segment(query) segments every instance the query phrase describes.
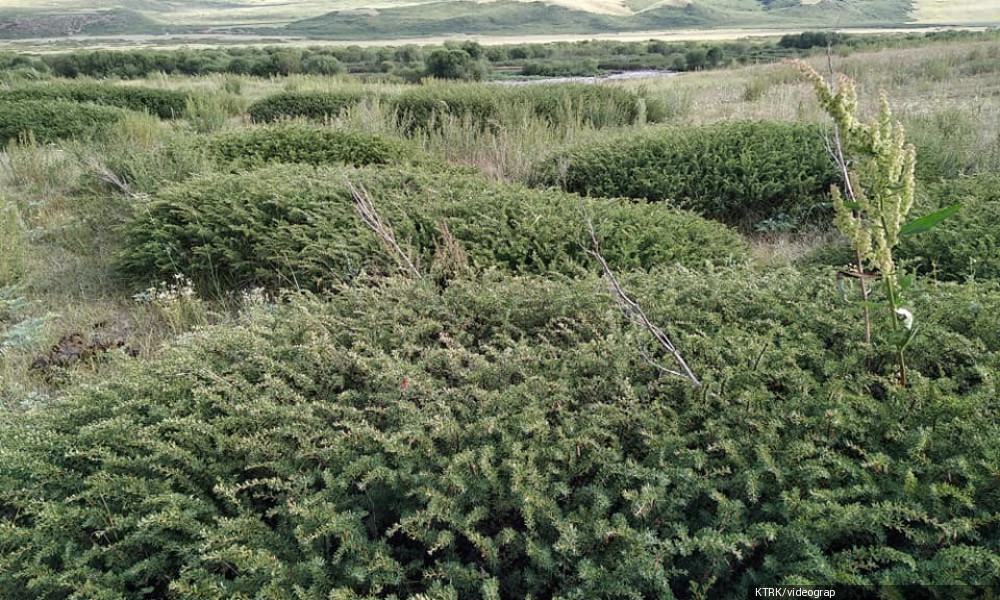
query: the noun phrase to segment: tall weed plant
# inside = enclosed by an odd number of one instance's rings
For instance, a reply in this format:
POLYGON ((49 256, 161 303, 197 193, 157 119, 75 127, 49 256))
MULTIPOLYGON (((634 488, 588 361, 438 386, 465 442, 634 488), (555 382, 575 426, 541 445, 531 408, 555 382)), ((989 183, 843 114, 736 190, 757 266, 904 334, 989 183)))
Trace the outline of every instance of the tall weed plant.
POLYGON ((915 318, 905 298, 905 292, 913 284, 913 276, 905 274, 892 253, 903 237, 928 230, 958 209, 958 204, 913 221, 906 221, 914 203, 916 184, 916 149, 906 138, 904 126, 893 121, 888 99, 884 91, 880 92, 878 114, 871 122, 866 123, 858 119, 858 98, 854 82, 849 76, 841 75, 835 91, 815 69, 800 61, 799 66, 814 86, 820 103, 834 121, 833 154, 843 177, 842 186, 831 186, 836 226, 851 242, 857 257, 857 270, 854 274, 861 282, 866 325, 866 341, 872 340, 868 308, 884 308, 891 331, 887 338, 895 348, 899 382, 904 387, 907 383, 907 371, 904 351, 915 335, 915 318), (866 281, 870 278, 877 280, 883 294, 877 302, 869 297, 866 281))

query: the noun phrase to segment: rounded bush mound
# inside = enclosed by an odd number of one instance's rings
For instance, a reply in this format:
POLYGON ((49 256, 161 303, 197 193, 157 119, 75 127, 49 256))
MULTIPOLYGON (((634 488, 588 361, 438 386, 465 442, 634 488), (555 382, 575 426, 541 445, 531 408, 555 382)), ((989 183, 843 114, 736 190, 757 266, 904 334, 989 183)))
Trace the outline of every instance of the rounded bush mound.
POLYGON ((38 142, 45 143, 68 138, 85 138, 107 131, 111 126, 125 118, 127 111, 113 107, 54 100, 26 100, 24 101, 0 101, 0 140, 4 143, 11 140, 15 140, 30 132, 38 142))
POLYGON ((450 83, 425 85, 410 89, 388 99, 397 111, 399 120, 411 130, 428 129, 446 118, 465 119, 478 126, 486 126, 503 121, 505 116, 512 112, 520 115, 526 112, 545 119, 553 125, 583 124, 596 127, 607 127, 633 124, 643 118, 650 122, 664 119, 664 111, 660 104, 623 88, 602 85, 558 84, 504 87, 493 84, 460 84, 450 83))
POLYGON ((400 142, 379 136, 346 130, 295 124, 258 127, 217 136, 209 144, 211 153, 219 160, 240 165, 256 165, 271 162, 322 164, 341 163, 356 165, 401 163, 410 153, 408 148, 400 142))
POLYGON ((302 117, 314 120, 320 120, 338 116, 343 109, 354 106, 371 97, 370 93, 354 90, 344 90, 333 92, 285 92, 268 96, 252 103, 248 109, 248 113, 255 122, 262 123, 288 118, 302 117))
POLYGON ((837 181, 837 172, 825 146, 823 132, 815 126, 796 123, 754 121, 733 121, 701 126, 671 127, 580 144, 557 153, 540 165, 535 178, 537 183, 556 186, 588 196, 644 198, 655 201, 667 200, 710 218, 745 229, 771 226, 785 222, 793 225, 829 218, 827 201, 830 185, 837 181))
MULTIPOLYGON (((798 273, 693 273, 677 270, 626 282, 656 321, 668 326, 708 390, 662 376, 639 356, 636 335, 594 280, 574 281, 489 277, 441 288, 421 282, 391 280, 378 287, 344 287, 328 302, 295 297, 278 306, 258 302, 236 326, 205 328, 150 361, 122 365, 113 378, 70 389, 63 397, 27 413, 4 413, 0 445, 0 596, 28 600, 67 598, 294 598, 301 599, 689 598, 694 588, 713 598, 741 598, 750 585, 996 584, 1000 485, 995 476, 1000 424, 990 383, 956 394, 947 379, 916 379, 912 388, 888 392, 880 379, 854 376, 865 359, 824 348, 824 339, 859 339, 860 324, 828 314, 838 295, 798 273), (730 368, 712 379, 717 363, 730 368)), ((996 368, 996 355, 982 353, 982 367, 996 368)))
POLYGON ((989 174, 926 185, 927 199, 910 213, 917 216, 962 203, 963 208, 928 231, 904 238, 897 253, 898 257, 910 260, 912 266, 922 273, 939 279, 960 281, 970 278, 1000 280, 1000 176, 989 174))
POLYGON ((163 118, 178 118, 183 115, 188 94, 182 91, 133 86, 121 86, 103 83, 50 83, 21 87, 0 91, 0 102, 15 102, 39 100, 59 100, 115 106, 141 112, 145 111, 163 118))
POLYGON ((736 233, 693 214, 658 205, 636 204, 627 200, 585 199, 563 193, 495 184, 478 175, 460 171, 433 172, 394 168, 316 168, 304 165, 275 165, 257 171, 202 176, 163 190, 149 205, 141 207, 127 234, 120 265, 127 273, 144 280, 180 272, 203 283, 243 286, 323 288, 364 272, 394 270, 395 258, 357 215, 348 181, 363 186, 383 217, 392 225, 396 239, 426 265, 441 267, 449 253, 445 226, 461 247, 462 263, 473 269, 495 267, 514 273, 550 273, 577 274, 599 268, 581 245, 588 243, 583 216, 589 213, 603 241, 603 250, 612 267, 625 270, 678 263, 693 266, 744 259, 745 245, 736 233))

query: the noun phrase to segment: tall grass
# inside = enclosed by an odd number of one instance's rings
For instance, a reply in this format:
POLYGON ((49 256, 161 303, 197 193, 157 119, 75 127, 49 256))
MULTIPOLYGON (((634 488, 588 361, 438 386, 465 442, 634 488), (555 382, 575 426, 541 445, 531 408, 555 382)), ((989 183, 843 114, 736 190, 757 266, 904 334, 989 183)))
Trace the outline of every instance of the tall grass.
POLYGON ((21 215, 32 227, 46 222, 45 214, 53 210, 59 210, 79 188, 80 177, 84 171, 84 167, 76 156, 60 147, 38 143, 30 133, 22 136, 19 143, 12 143, 0 152, 0 189, 5 189, 11 197, 20 198, 21 215))
POLYGON ((15 203, 0 193, 0 287, 10 286, 18 282, 24 275, 26 271, 28 248, 24 224, 21 218, 20 212, 15 203))

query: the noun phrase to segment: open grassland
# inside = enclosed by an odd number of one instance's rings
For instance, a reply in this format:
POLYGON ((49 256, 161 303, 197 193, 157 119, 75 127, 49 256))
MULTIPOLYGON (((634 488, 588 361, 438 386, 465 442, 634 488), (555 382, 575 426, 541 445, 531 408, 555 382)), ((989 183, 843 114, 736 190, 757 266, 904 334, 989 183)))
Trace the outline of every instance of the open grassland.
POLYGON ((978 2, 958 2, 950 0, 917 0, 914 4, 914 9, 912 15, 914 21, 921 23, 956 23, 973 24, 977 23, 994 24, 1000 22, 1000 1, 994 0, 986 0, 978 2))
MULTIPOLYGON (((807 57, 816 70, 845 72, 856 83, 862 121, 875 117, 880 89, 917 150, 915 204, 895 252, 899 271, 856 271, 855 254, 833 223, 830 185, 842 186, 829 121, 800 70, 786 63, 741 66, 615 83, 523 86, 334 75, 145 75, 126 80, 57 80, 13 62, 0 91, 0 244, 0 597, 21 599, 270 598, 278 599, 739 598, 753 585, 970 585, 979 598, 1000 589, 1000 102, 1000 40, 984 35, 976 41, 922 41, 923 46, 807 57), (898 275, 904 312, 886 311, 888 277, 898 275), (955 213, 935 225, 918 215, 955 213)), ((853 169, 875 154, 856 141, 847 148, 853 169)), ((889 203, 907 182, 886 186, 874 201, 889 203)), ((302 54, 275 54, 292 73, 302 54)), ((707 49, 691 46, 689 60, 707 60, 707 49)))

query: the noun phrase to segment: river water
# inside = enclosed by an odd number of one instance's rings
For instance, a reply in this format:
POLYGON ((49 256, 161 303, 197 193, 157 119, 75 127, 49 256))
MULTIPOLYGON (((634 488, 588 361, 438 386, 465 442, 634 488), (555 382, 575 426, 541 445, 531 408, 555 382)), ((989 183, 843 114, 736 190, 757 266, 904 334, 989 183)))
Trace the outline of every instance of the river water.
POLYGON ((608 81, 644 78, 674 76, 679 72, 666 70, 661 71, 653 70, 637 70, 613 73, 597 76, 580 76, 519 79, 507 79, 495 81, 494 83, 510 86, 540 84, 567 83, 586 83, 593 84, 608 81))

